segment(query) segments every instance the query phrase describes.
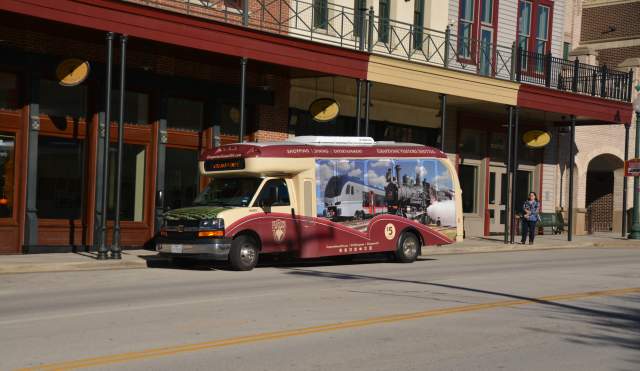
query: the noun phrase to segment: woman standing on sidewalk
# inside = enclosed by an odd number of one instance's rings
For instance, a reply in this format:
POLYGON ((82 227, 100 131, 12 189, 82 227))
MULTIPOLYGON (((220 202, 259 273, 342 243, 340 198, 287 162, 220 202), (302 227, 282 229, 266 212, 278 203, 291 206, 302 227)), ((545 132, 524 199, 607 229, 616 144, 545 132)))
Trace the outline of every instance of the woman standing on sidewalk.
POLYGON ((529 237, 529 244, 533 244, 536 231, 536 225, 539 218, 538 214, 539 210, 539 203, 535 192, 531 192, 529 195, 528 200, 524 202, 523 208, 524 214, 522 220, 522 235, 521 244, 526 244, 527 234, 529 237))

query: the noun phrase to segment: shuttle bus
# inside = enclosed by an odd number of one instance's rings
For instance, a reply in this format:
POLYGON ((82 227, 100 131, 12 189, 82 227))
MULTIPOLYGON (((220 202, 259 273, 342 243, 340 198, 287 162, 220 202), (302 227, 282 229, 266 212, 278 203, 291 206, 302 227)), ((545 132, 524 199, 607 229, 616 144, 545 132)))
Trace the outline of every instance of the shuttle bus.
POLYGON ((211 179, 207 187, 196 198, 191 207, 166 211, 155 249, 162 255, 173 257, 203 257, 227 261, 235 270, 249 270, 255 267, 260 254, 287 253, 300 258, 334 257, 389 252, 400 262, 413 262, 420 255, 422 246, 449 244, 462 239, 463 228, 460 185, 453 166, 441 150, 421 145, 391 142, 377 142, 367 137, 298 137, 282 142, 247 143, 226 145, 202 152, 199 164, 201 174, 211 179))

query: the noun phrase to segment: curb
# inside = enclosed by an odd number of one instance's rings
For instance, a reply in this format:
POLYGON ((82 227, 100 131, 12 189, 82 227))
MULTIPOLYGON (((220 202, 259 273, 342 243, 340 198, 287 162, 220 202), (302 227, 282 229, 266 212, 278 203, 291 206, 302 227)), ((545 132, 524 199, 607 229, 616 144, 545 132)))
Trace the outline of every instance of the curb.
POLYGON ((93 261, 85 262, 70 262, 48 263, 18 263, 14 264, 0 265, 0 275, 5 274, 35 273, 54 272, 84 271, 105 270, 134 269, 147 268, 147 262, 141 258, 140 261, 120 261, 112 262, 108 261, 104 262, 93 261))
POLYGON ((424 249, 421 256, 441 255, 462 254, 501 252, 536 251, 562 249, 597 248, 627 248, 640 247, 640 243, 630 243, 627 241, 609 241, 607 242, 587 242, 557 245, 529 245, 509 244, 501 246, 492 245, 488 246, 457 247, 439 247, 424 249))
MULTIPOLYGON (((86 261, 64 262, 24 263, 2 264, 0 258, 0 275, 9 274, 38 273, 109 270, 140 269, 148 267, 148 263, 154 260, 157 255, 150 255, 146 258, 129 259, 120 261, 98 261, 94 260, 86 261)), ((423 249, 421 256, 426 257, 438 255, 449 255, 506 252, 537 251, 563 249, 596 248, 640 248, 640 242, 631 242, 627 240, 613 241, 602 242, 587 242, 552 245, 527 245, 511 244, 503 245, 446 247, 442 246, 423 249)))

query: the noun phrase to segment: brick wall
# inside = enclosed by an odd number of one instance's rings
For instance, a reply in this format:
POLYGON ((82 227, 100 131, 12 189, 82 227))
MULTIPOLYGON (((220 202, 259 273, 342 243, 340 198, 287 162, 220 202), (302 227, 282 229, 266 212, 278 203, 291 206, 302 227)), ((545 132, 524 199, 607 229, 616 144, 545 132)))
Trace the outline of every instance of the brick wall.
POLYGON ((629 58, 635 58, 640 57, 640 46, 633 46, 633 47, 602 49, 598 49, 598 63, 602 65, 607 64, 605 65, 616 68, 620 63, 629 58))
POLYGON ((634 36, 640 36, 640 23, 638 20, 640 17, 640 2, 633 2, 621 4, 605 6, 591 7, 584 8, 582 15, 581 38, 582 42, 608 39, 623 38, 634 36), (609 25, 616 29, 610 32, 609 25))

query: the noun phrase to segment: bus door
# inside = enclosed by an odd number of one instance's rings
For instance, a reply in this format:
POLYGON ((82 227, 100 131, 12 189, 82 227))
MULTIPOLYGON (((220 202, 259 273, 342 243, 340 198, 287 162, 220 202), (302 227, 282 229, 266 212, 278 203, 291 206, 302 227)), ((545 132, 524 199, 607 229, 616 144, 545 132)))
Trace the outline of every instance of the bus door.
POLYGON ((262 246, 262 252, 281 252, 298 250, 298 234, 292 213, 291 197, 287 180, 282 178, 267 178, 264 182, 253 204, 251 211, 255 211, 261 215, 259 221, 254 228, 261 238, 262 246))

